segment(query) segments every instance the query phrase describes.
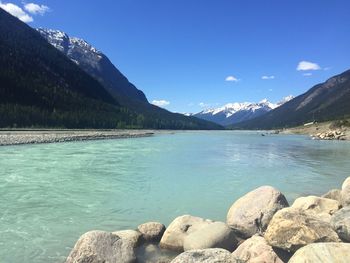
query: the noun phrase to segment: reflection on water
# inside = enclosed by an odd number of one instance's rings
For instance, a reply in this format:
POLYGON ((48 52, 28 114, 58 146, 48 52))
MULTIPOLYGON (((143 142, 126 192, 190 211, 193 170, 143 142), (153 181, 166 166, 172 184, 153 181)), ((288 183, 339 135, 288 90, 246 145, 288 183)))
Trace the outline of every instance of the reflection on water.
POLYGON ((152 220, 167 224, 178 215, 189 214, 224 221, 228 209, 232 202, 245 193, 259 186, 268 184, 276 187, 284 193, 290 201, 301 195, 310 194, 321 194, 332 188, 340 187, 343 180, 350 175, 350 142, 314 141, 302 136, 271 135, 263 137, 257 132, 184 132, 175 134, 159 135, 148 138, 64 143, 58 144, 13 146, 0 148, 0 257, 2 262, 61 262, 69 252, 71 247, 80 235, 89 230, 96 229, 112 231, 129 228, 135 228, 138 224, 152 220))

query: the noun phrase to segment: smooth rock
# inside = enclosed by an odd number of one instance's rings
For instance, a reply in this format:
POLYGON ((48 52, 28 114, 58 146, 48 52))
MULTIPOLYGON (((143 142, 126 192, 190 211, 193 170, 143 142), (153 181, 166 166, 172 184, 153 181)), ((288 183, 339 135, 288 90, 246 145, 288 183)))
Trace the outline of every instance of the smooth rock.
POLYGON ((90 231, 81 236, 70 253, 67 259, 66 258, 66 263, 100 263, 104 262, 113 263, 129 263, 136 262, 136 258, 133 247, 129 243, 124 241, 118 236, 114 234, 108 232, 100 231, 90 231))
POLYGON ((298 209, 292 208, 284 208, 276 213, 272 219, 268 227, 264 237, 271 246, 280 248, 289 251, 294 251, 308 244, 318 242, 339 242, 340 240, 336 232, 331 228, 330 224, 320 219, 316 216, 298 209))
POLYGON ((256 235, 248 239, 241 244, 231 255, 240 262, 251 263, 283 263, 283 262, 263 237, 256 235))
POLYGON ((142 235, 139 231, 133 230, 122 230, 113 232, 112 233, 117 235, 124 240, 125 240, 131 243, 129 244, 135 248, 141 244, 142 242, 142 235))
POLYGON ((216 248, 210 248, 212 249, 192 250, 191 250, 184 252, 171 261, 171 263, 239 263, 232 256, 230 252, 224 249, 216 248))
POLYGON ((341 190, 339 189, 333 189, 329 191, 325 194, 321 196, 324 198, 326 198, 338 201, 339 203, 341 199, 341 190))
POLYGON ((241 235, 244 237, 250 237, 257 233, 263 233, 266 229, 271 219, 276 212, 281 209, 288 206, 288 203, 284 195, 276 189, 270 186, 262 186, 248 193, 236 201, 229 210, 227 217, 227 224, 241 235))
POLYGON ((320 262, 325 263, 350 263, 350 244, 342 243, 315 243, 306 246, 296 251, 296 252, 293 256, 289 261, 289 263, 316 263, 320 262))
POLYGON ((160 223, 156 222, 147 222, 149 223, 145 223, 138 226, 138 229, 142 235, 143 239, 148 242, 158 242, 161 240, 162 236, 166 229, 164 225, 160 223))
POLYGON ((343 182, 342 186, 341 195, 341 205, 344 207, 350 205, 350 177, 349 177, 343 182))
POLYGON ((225 249, 229 251, 233 251, 237 246, 238 241, 235 236, 234 231, 223 222, 215 222, 205 226, 199 230, 191 233, 184 238, 184 244, 183 246, 185 251, 190 250, 198 249, 215 248, 221 248, 225 249))
POLYGON ((204 219, 199 217, 195 217, 190 215, 185 215, 176 218, 168 227, 164 233, 162 238, 160 242, 160 247, 179 251, 183 251, 183 243, 184 239, 187 235, 196 231, 214 222, 213 221, 204 219))
POLYGON ((331 217, 331 215, 335 213, 339 208, 339 202, 335 200, 313 196, 308 196, 306 197, 301 197, 296 199, 291 207, 293 208, 300 209, 307 213, 311 213, 318 216, 324 220, 328 222, 330 221, 331 217))
POLYGON ((331 219, 331 224, 332 228, 336 231, 339 237, 343 240, 350 242, 350 206, 341 209, 334 214, 331 219))

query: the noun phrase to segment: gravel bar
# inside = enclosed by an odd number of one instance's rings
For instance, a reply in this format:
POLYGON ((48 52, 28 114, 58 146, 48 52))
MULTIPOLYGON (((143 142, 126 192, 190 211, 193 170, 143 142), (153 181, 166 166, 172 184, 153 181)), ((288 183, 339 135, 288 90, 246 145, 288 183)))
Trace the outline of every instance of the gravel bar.
POLYGON ((94 140, 113 139, 127 138, 148 137, 154 135, 156 131, 150 130, 0 130, 0 146, 12 145, 31 144, 50 143, 54 143, 76 141, 94 140))

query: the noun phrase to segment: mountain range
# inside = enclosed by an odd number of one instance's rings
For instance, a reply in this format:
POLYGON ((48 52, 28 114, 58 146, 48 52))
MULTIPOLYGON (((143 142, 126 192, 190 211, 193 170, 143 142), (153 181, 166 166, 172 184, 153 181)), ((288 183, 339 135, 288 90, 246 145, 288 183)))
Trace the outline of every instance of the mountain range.
POLYGON ((330 78, 326 82, 316 85, 306 92, 294 98, 287 97, 279 103, 274 104, 264 100, 258 103, 230 103, 219 108, 207 110, 190 116, 170 112, 149 103, 144 93, 133 85, 112 63, 103 53, 83 39, 72 37, 61 31, 46 29, 34 29, 0 8, 0 128, 15 127, 98 128, 143 128, 166 129, 221 129, 225 126, 232 129, 270 129, 290 127, 313 121, 325 121, 350 117, 350 70, 330 78))
POLYGON ((350 118, 350 69, 340 74, 332 77, 323 83, 322 83, 316 85, 306 92, 287 102, 281 106, 259 117, 235 124, 231 125, 230 128, 241 129, 271 129, 291 127, 301 125, 310 122, 320 122, 333 120, 350 118))
POLYGON ((172 113, 148 103, 145 95, 127 80, 102 52, 80 39, 68 37, 66 34, 55 31, 35 30, 0 8, 0 127, 48 127, 71 128, 130 128, 183 129, 222 129, 219 125, 195 118, 172 113), (47 31, 47 37, 43 36, 47 31))
POLYGON ((217 123, 221 125, 226 126, 235 124, 259 117, 276 108, 280 107, 280 106, 294 98, 292 95, 289 95, 276 104, 272 103, 265 99, 257 103, 245 102, 241 103, 237 102, 233 103, 229 103, 219 108, 207 109, 200 112, 192 115, 199 118, 217 123))

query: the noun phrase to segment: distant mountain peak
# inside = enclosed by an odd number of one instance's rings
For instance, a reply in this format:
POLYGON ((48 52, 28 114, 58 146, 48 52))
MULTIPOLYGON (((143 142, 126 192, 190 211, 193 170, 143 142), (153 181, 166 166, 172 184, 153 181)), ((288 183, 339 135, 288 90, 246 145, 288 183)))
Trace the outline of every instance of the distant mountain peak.
POLYGON ((97 49, 90 44, 88 42, 81 38, 75 37, 71 37, 66 33, 62 31, 58 30, 42 28, 38 28, 37 31, 48 40, 50 44, 54 46, 58 49, 63 52, 67 55, 70 49, 78 46, 86 51, 91 52, 97 55, 102 55, 102 52, 97 49))
POLYGON ((194 116, 217 123, 221 125, 228 125, 251 119, 259 116, 265 113, 282 105, 293 98, 295 98, 291 95, 283 98, 280 102, 276 103, 271 103, 266 97, 257 103, 249 102, 240 102, 228 103, 220 107, 216 108, 207 109, 193 115, 194 116))
POLYGON ((111 94, 119 100, 124 100, 125 98, 144 102, 148 103, 147 99, 144 93, 136 88, 112 63, 102 52, 83 39, 76 37, 71 37, 63 31, 43 28, 38 28, 37 31, 53 46, 58 49, 90 75, 99 81, 111 94))

